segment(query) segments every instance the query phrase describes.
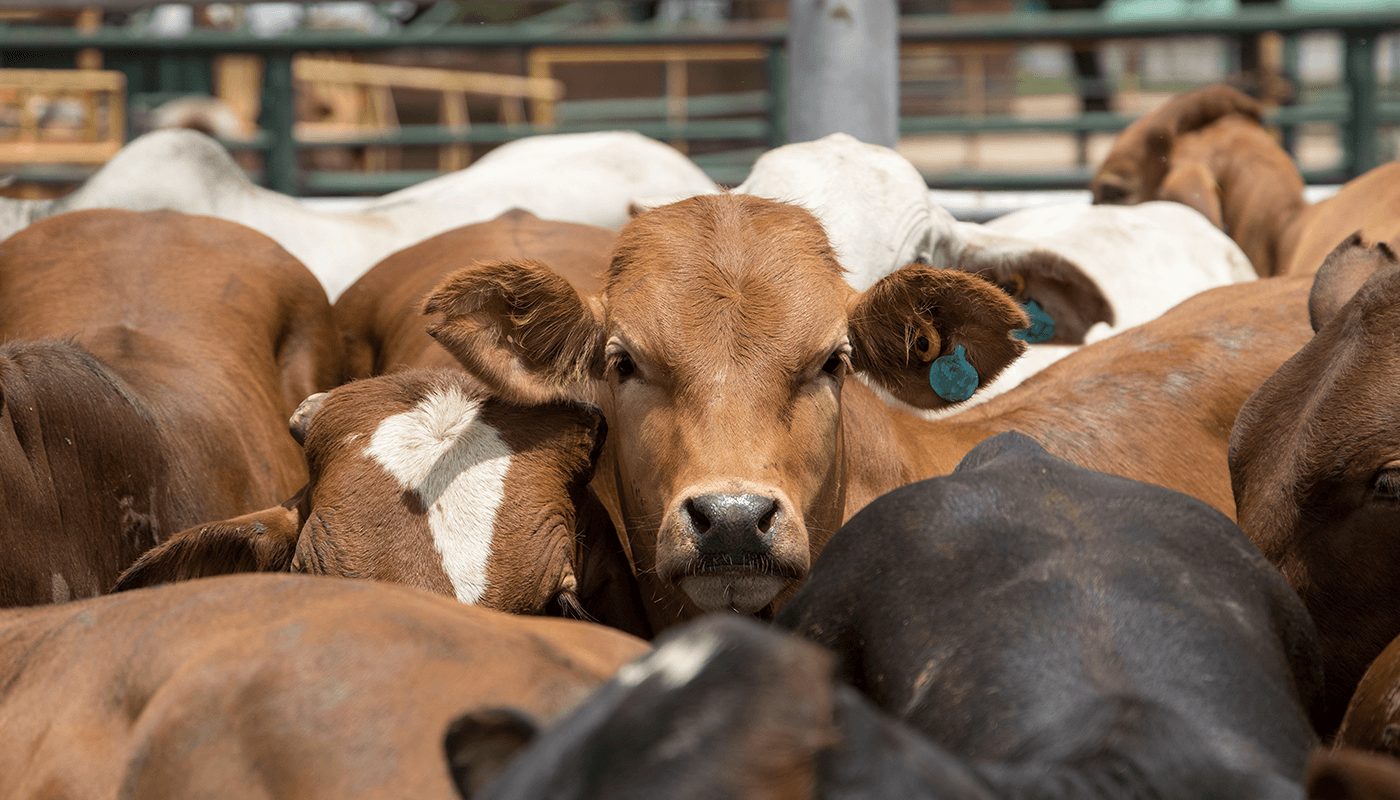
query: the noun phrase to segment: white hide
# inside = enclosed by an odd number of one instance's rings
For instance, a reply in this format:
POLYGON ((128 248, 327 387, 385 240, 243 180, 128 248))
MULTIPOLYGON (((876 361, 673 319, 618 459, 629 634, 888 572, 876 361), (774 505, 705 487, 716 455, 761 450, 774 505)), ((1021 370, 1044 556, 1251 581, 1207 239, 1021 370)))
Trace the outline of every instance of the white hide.
POLYGON ((430 395, 410 410, 384 419, 374 433, 364 453, 385 469, 405 491, 413 491, 427 511, 427 521, 444 570, 460 603, 476 604, 487 590, 487 570, 497 512, 505 497, 505 482, 513 454, 494 429, 477 421, 481 403, 466 397, 458 388, 430 395))
POLYGON ((679 688, 693 680, 718 651, 721 642, 712 632, 702 631, 671 642, 643 658, 626 665, 619 670, 615 679, 618 684, 627 687, 637 686, 653 675, 660 676, 662 684, 671 689, 679 688))
POLYGON ((943 217, 935 218, 930 212, 925 181, 913 165, 891 148, 863 143, 847 134, 835 133, 814 141, 787 145, 768 152, 758 159, 748 177, 734 191, 799 205, 813 213, 823 225, 839 261, 847 269, 847 282, 862 292, 885 275, 916 260, 930 261, 933 241, 951 233, 943 217))
MULTIPOLYGON (((1176 202, 1156 201, 1132 206, 1092 205, 1053 205, 1021 210, 984 224, 958 223, 965 240, 996 248, 1038 248, 1055 252, 1073 261, 1098 284, 1115 309, 1115 324, 1097 323, 1086 335, 1086 345, 1151 320, 1188 298, 1210 288, 1257 279, 1250 261, 1234 242, 1195 210, 1176 202)), ((1032 345, 1025 354, 965 403, 951 409, 920 413, 927 418, 945 417, 1007 391, 1042 369, 1077 350, 1077 345, 1032 345)))
POLYGON ((331 212, 309 209, 296 199, 252 184, 220 144, 192 130, 155 131, 131 142, 75 192, 53 201, 0 200, 0 238, 7 237, 35 220, 64 211, 108 207, 142 210, 168 209, 223 218, 249 226, 271 237, 304 263, 317 276, 332 301, 370 267, 388 255, 446 230, 494 218, 512 208, 522 208, 542 218, 620 229, 628 220, 627 201, 637 195, 714 193, 718 189, 703 171, 670 146, 629 131, 533 136, 501 146, 467 168, 355 206, 355 211, 331 212))
POLYGON ((1234 241, 1194 210, 1180 203, 1156 201, 1132 206, 1094 205, 1060 205, 1021 210, 988 222, 983 227, 996 234, 1013 236, 1073 260, 1099 285, 1114 307, 1117 322, 1111 327, 1101 323, 1090 331, 1085 342, 1092 342, 1156 318, 1185 299, 1208 289, 1258 278, 1250 262, 1234 241))

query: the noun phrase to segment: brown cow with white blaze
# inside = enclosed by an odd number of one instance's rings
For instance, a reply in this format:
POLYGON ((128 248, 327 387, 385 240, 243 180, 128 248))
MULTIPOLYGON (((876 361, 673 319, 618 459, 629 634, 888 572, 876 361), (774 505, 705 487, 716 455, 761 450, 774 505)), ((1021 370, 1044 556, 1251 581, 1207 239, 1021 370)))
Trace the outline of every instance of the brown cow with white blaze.
POLYGON ((609 577, 601 559, 621 557, 607 548, 615 534, 587 486, 607 429, 596 407, 564 402, 518 406, 495 400, 459 369, 406 371, 350 383, 307 400, 292 421, 293 433, 304 442, 311 482, 284 505, 183 531, 144 555, 120 578, 118 590, 234 572, 285 571, 397 582, 454 597, 463 603, 517 613, 542 613, 557 599, 567 610, 590 609, 620 624, 597 599, 609 577))
POLYGON ((1024 349, 1011 335, 1028 321, 1006 294, 968 274, 914 265, 895 272, 860 294, 847 284, 816 219, 795 206, 738 194, 694 198, 641 215, 622 232, 601 294, 585 298, 539 262, 478 264, 454 274, 427 300, 426 312, 443 315, 429 331, 492 390, 521 401, 581 396, 600 404, 612 430, 592 484, 618 527, 656 630, 705 611, 727 608, 768 616, 796 590, 815 555, 844 520, 879 494, 918 478, 947 473, 978 440, 1016 428, 1077 463, 1190 492, 1229 513, 1232 508, 1224 456, 1233 416, 1250 391, 1304 341, 1306 287, 1222 287, 1127 335, 1085 348, 1027 384, 980 407, 934 423, 892 408, 848 374, 858 369, 903 401, 924 409, 952 405, 931 388, 930 365, 941 370, 962 356, 988 382, 1024 349), (1165 427, 1182 432, 1179 441, 1166 444, 1159 433, 1165 427))

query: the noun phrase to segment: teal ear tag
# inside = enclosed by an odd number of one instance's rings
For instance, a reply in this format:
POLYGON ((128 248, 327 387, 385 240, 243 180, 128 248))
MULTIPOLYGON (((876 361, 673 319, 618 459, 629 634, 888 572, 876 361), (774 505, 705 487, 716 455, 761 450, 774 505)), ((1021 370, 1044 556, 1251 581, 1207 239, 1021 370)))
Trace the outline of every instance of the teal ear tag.
POLYGON ((958 344, 952 354, 940 357, 931 364, 929 372, 929 381, 932 388, 939 397, 951 402, 961 402, 971 397, 979 386, 980 379, 976 370, 966 359, 964 345, 958 344))
POLYGON ((1055 331, 1055 323, 1052 317, 1040 307, 1036 301, 1030 299, 1022 306, 1031 322, 1028 328, 1012 332, 1014 337, 1033 344, 1046 342, 1053 338, 1055 331))

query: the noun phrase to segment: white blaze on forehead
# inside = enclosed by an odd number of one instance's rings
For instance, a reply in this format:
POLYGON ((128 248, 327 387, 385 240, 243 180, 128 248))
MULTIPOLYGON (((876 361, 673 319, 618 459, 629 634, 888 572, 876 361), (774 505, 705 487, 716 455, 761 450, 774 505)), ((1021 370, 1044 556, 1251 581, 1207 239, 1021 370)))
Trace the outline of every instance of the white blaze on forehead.
POLYGON ((480 402, 466 397, 458 388, 431 394, 408 411, 387 418, 377 427, 365 452, 395 478, 403 488, 414 493, 427 511, 428 526, 458 600, 469 605, 478 602, 487 588, 487 570, 496 515, 503 501, 512 452, 493 428, 478 421, 480 402))
POLYGON ((719 646, 719 641, 713 634, 699 633, 668 644, 642 659, 624 666, 617 674, 616 679, 619 684, 630 687, 637 685, 653 675, 659 675, 666 686, 673 689, 684 685, 694 678, 715 654, 719 646))

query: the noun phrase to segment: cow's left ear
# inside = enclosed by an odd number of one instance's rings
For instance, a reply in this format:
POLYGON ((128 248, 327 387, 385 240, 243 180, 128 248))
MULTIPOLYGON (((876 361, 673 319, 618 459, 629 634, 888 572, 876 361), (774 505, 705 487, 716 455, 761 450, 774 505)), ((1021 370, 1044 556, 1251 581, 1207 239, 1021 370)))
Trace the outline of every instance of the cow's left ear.
POLYGON ((938 409, 967 399, 1023 353, 1027 345, 1013 337, 1012 332, 1029 327, 1028 317, 1007 294, 975 275, 955 270, 944 270, 917 264, 892 272, 860 296, 848 315, 853 367, 865 373, 900 400, 919 408, 938 409))
POLYGON ((466 713, 456 719, 449 725, 444 742, 449 769, 454 783, 464 800, 482 796, 486 788, 517 752, 525 747, 538 734, 537 726, 531 718, 513 709, 486 709, 466 713))
POLYGON ((1362 238, 1360 231, 1356 231, 1332 250, 1318 269, 1310 292, 1308 306, 1311 325, 1316 333, 1348 302, 1373 274, 1383 269, 1394 267, 1398 264, 1396 255, 1389 245, 1383 242, 1369 247, 1362 238))

